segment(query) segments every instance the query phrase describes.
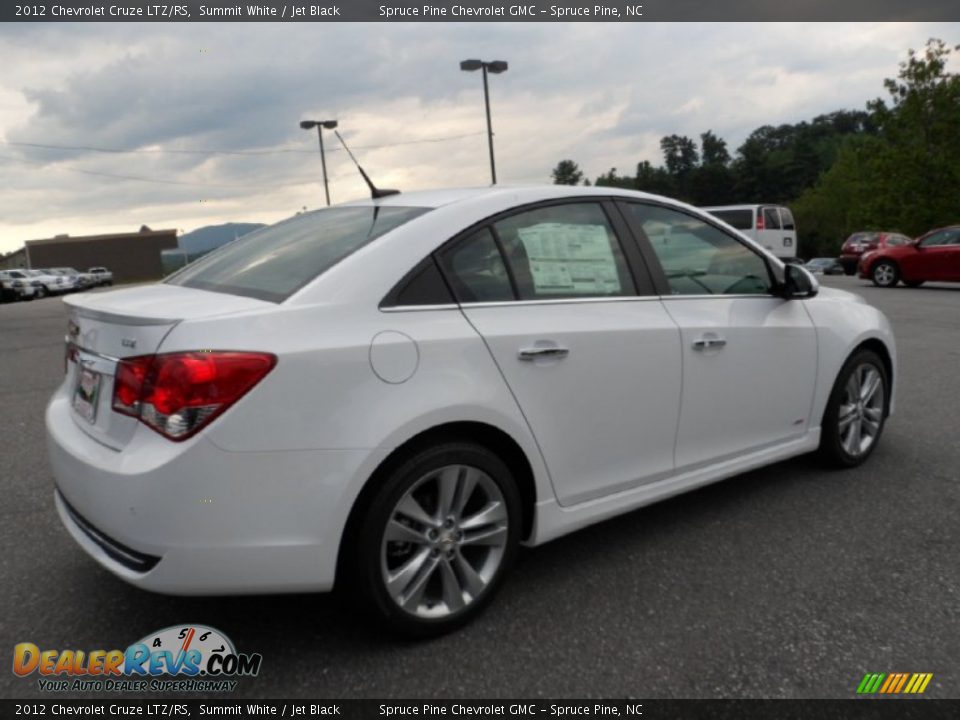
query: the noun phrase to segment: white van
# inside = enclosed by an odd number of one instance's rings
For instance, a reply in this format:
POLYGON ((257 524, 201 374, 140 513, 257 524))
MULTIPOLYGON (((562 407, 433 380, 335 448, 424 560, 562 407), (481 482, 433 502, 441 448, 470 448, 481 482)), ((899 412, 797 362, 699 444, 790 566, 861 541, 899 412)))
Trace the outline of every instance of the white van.
POLYGON ((795 222, 791 211, 786 206, 757 204, 745 204, 702 208, 747 236, 780 258, 793 258, 799 255, 795 222))

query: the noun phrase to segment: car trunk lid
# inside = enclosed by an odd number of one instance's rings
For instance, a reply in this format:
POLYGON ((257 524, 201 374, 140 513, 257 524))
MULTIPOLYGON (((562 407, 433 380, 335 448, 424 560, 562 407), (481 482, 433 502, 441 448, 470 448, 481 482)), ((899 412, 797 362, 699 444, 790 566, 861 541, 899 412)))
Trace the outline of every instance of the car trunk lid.
POLYGON ((186 320, 234 314, 274 307, 272 303, 245 297, 226 295, 202 290, 160 284, 109 292, 68 297, 64 301, 68 307, 67 350, 67 386, 74 420, 81 429, 97 441, 116 450, 122 449, 131 439, 138 423, 136 419, 112 411, 113 386, 118 362, 125 358, 154 354, 159 351, 164 339, 177 324, 186 320))

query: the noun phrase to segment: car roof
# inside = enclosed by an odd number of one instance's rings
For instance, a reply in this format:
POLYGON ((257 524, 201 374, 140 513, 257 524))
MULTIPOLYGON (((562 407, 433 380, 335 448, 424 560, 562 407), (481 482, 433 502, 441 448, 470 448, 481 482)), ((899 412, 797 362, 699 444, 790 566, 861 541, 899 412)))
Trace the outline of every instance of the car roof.
POLYGON ((368 198, 340 204, 340 207, 346 206, 419 207, 436 208, 479 198, 516 195, 535 196, 539 199, 548 200, 553 198, 584 197, 604 197, 617 196, 650 199, 668 202, 675 205, 683 205, 669 198, 633 190, 602 186, 538 185, 516 185, 504 184, 494 186, 442 189, 435 189, 404 192, 375 200, 368 198))

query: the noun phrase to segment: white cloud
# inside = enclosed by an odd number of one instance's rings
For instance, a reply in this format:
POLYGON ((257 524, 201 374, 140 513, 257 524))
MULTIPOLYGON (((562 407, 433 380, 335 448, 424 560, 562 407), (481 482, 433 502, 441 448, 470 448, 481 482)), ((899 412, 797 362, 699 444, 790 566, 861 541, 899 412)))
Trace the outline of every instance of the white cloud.
MULTIPOLYGON (((838 109, 856 109, 883 93, 882 79, 894 75, 908 47, 920 48, 930 35, 956 42, 958 24, 599 24, 259 24, 129 25, 107 23, 0 27, 0 141, 0 246, 0 252, 18 248, 24 240, 64 232, 77 234, 135 229, 142 224, 186 229, 223 221, 271 221, 322 203, 317 137, 296 127, 302 117, 338 117, 344 134, 378 184, 402 189, 487 183, 489 174, 480 77, 458 71, 458 61, 467 57, 509 60, 509 72, 490 78, 499 178, 504 182, 546 182, 558 159, 573 158, 592 178, 615 166, 628 173, 640 159, 660 163, 659 138, 674 133, 696 136, 710 128, 734 149, 758 125, 795 122, 838 109), (151 150, 196 149, 285 150, 274 154, 212 156, 155 152, 125 154, 31 148, 9 142, 151 150), (450 136, 459 138, 443 142, 415 142, 450 136), (169 181, 152 183, 103 175, 169 181)), ((336 202, 364 195, 365 187, 332 135, 327 135, 331 194, 336 202)))

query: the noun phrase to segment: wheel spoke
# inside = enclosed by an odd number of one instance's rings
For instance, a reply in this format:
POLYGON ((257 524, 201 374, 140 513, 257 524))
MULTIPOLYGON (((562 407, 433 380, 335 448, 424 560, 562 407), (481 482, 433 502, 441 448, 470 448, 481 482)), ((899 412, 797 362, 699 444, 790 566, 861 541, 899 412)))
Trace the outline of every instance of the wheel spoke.
POLYGON ((398 599, 402 607, 406 609, 414 612, 419 608, 430 579, 436 570, 438 563, 438 558, 434 557, 428 557, 424 563, 422 568, 407 588, 403 597, 398 599))
POLYGON ((476 598, 486 586, 486 582, 482 579, 473 567, 459 551, 454 555, 454 567, 461 580, 462 585, 471 598, 476 598))
POLYGON ((878 424, 882 418, 882 411, 880 408, 876 408, 868 406, 864 408, 864 419, 868 419, 878 424))
POLYGON ((871 368, 866 371, 864 380, 862 384, 860 397, 864 404, 868 403, 873 398, 881 384, 881 378, 879 373, 875 370, 871 368))
POLYGON ((443 600, 450 612, 454 612, 462 608, 465 604, 463 596, 463 590, 451 564, 447 558, 443 556, 439 563, 442 585, 443 600))
POLYGON ((465 466, 460 474, 455 496, 452 507, 452 511, 455 519, 460 520, 464 510, 472 496, 477 485, 479 473, 476 469, 465 466))
POLYGON ((503 545, 506 540, 507 534, 507 527, 498 525, 493 527, 487 527, 477 530, 465 532, 463 537, 462 544, 467 545, 489 545, 498 546, 503 545))
POLYGON ((856 406, 851 404, 846 405, 841 405, 838 422, 839 428, 841 432, 847 429, 849 426, 857 417, 856 406))
POLYGON ((867 431, 867 435, 871 437, 875 436, 879 430, 880 424, 879 420, 865 415, 862 420, 863 428, 867 431))
POLYGON ((427 540, 425 533, 400 522, 395 519, 391 519, 384 535, 384 539, 389 542, 408 542, 420 545, 425 544, 427 540))
POLYGON ((464 519, 460 524, 460 528, 465 531, 467 530, 480 528, 484 526, 505 521, 507 518, 506 510, 503 503, 495 501, 488 504, 478 512, 464 519))
POLYGON ((395 513, 411 519, 427 527, 438 527, 439 525, 436 520, 427 513, 416 499, 412 495, 408 493, 396 507, 395 513))
POLYGON ((444 469, 437 477, 438 492, 437 513, 436 519, 441 524, 448 517, 452 514, 458 488, 461 482, 462 475, 464 468, 461 466, 451 466, 444 469))
POLYGON ((851 424, 844 446, 847 453, 851 455, 858 455, 860 450, 861 422, 859 418, 851 424))
POLYGON ((858 371, 855 370, 851 375, 847 383, 846 387, 848 398, 851 403, 856 404, 860 396, 860 380, 858 371))
POLYGON ((403 605, 407 595, 417 579, 422 579, 422 574, 428 575, 433 570, 429 567, 430 553, 428 548, 423 548, 412 557, 395 572, 387 575, 387 590, 393 598, 403 605), (429 571, 423 573, 424 569, 429 571))

